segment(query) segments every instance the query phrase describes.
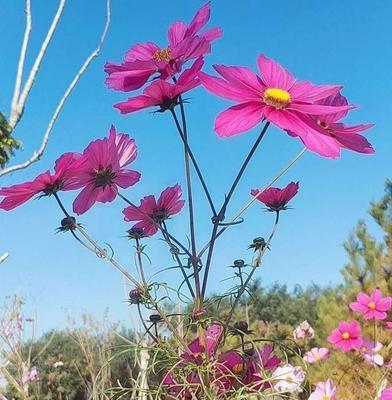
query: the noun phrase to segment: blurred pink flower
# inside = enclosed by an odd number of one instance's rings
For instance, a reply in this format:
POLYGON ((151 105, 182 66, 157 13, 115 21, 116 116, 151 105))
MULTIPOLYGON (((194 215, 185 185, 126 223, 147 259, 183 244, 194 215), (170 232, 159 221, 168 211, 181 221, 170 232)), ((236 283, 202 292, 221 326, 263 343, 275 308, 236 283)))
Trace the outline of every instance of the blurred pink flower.
POLYGON ((309 321, 303 321, 301 324, 294 329, 293 334, 294 339, 314 338, 314 330, 308 322, 309 321))
POLYGON ((388 330, 392 330, 392 321, 387 321, 385 324, 385 328, 388 330))
POLYGON ((348 105, 338 106, 330 106, 316 103, 321 100, 339 92, 341 86, 320 86, 314 85, 309 82, 297 82, 289 72, 276 62, 260 55, 257 60, 262 77, 245 67, 229 67, 221 65, 214 65, 215 70, 224 78, 214 77, 201 72, 199 76, 202 83, 208 91, 230 100, 240 102, 217 116, 214 128, 220 137, 229 137, 250 130, 265 119, 283 130, 291 132, 300 137, 303 142, 308 149, 326 157, 335 158, 339 156, 341 146, 333 137, 326 135, 324 129, 318 125, 313 116, 336 114, 354 108, 348 105))
POLYGON ((389 387, 385 389, 381 392, 380 400, 392 400, 392 386, 389 387))
POLYGON ((190 68, 183 72, 175 83, 170 83, 160 79, 154 81, 144 89, 143 94, 129 98, 126 101, 115 104, 114 107, 120 110, 121 114, 127 114, 155 106, 159 106, 161 111, 172 109, 176 105, 178 104, 178 99, 180 95, 194 88, 200 84, 199 80, 197 76, 204 63, 202 59, 197 59, 190 68))
POLYGON ((65 153, 56 161, 53 174, 49 171, 41 174, 32 181, 3 188, 0 189, 0 196, 4 196, 4 198, 0 203, 0 209, 9 211, 21 205, 29 200, 34 196, 41 193, 41 196, 49 196, 59 191, 72 190, 80 187, 75 178, 75 174, 83 162, 81 155, 76 153, 65 153))
POLYGON ((251 189, 251 195, 256 196, 259 201, 263 203, 268 207, 270 211, 279 211, 287 209, 286 204, 298 193, 299 187, 299 182, 291 182, 283 189, 271 187, 271 188, 261 191, 258 189, 251 189))
POLYGON ((169 27, 168 34, 168 47, 162 49, 154 43, 150 42, 134 45, 126 54, 123 64, 106 63, 105 67, 105 71, 108 75, 106 82, 109 87, 116 90, 127 91, 138 89, 143 86, 152 75, 158 74, 159 78, 166 80, 181 71, 183 64, 190 60, 198 58, 208 54, 211 50, 211 42, 222 35, 222 31, 218 28, 213 28, 200 33, 200 30, 208 23, 210 16, 210 2, 209 2, 199 9, 189 25, 182 22, 176 22, 169 27))
POLYGON ((181 188, 178 184, 174 186, 166 188, 161 194, 157 201, 153 195, 146 196, 142 199, 138 208, 131 206, 124 209, 123 212, 125 221, 140 221, 132 227, 134 228, 139 228, 143 229, 143 236, 152 236, 158 231, 157 224, 160 224, 167 219, 180 212, 186 202, 180 199, 182 194, 181 188))
POLYGON ((22 386, 24 386, 30 383, 31 382, 37 381, 39 377, 37 368, 34 366, 29 369, 23 374, 21 384, 22 382, 22 386))
POLYGON ((379 366, 381 366, 385 363, 383 358, 379 353, 381 350, 383 346, 380 342, 374 342, 373 340, 363 339, 363 343, 360 349, 361 352, 364 358, 367 363, 379 366))
POLYGON ((353 311, 358 312, 363 314, 365 319, 368 320, 370 319, 383 320, 387 318, 387 311, 391 308, 392 304, 392 298, 388 297, 382 298, 382 293, 380 289, 375 289, 369 296, 365 293, 361 292, 357 294, 357 302, 350 303, 350 307, 353 311))
POLYGON ((337 389, 337 388, 329 378, 326 382, 320 382, 318 383, 314 392, 312 392, 308 400, 337 400, 336 396, 335 396, 337 389))
POLYGON ((362 346, 363 342, 361 335, 361 329, 360 325, 358 321, 355 320, 351 322, 343 321, 339 322, 338 328, 332 331, 330 336, 328 337, 328 341, 336 348, 340 348, 343 352, 347 352, 353 349, 358 349, 362 346))
POLYGON ((314 347, 309 351, 305 354, 303 358, 306 363, 313 364, 322 361, 328 358, 330 353, 328 348, 323 348, 325 347, 320 348, 314 347))
POLYGON ((103 203, 113 201, 117 194, 117 187, 126 188, 132 186, 138 182, 140 178, 141 173, 123 168, 134 161, 137 155, 137 150, 135 141, 125 134, 117 133, 114 126, 112 126, 108 137, 91 142, 84 151, 83 155, 85 162, 79 169, 76 176, 79 187, 84 187, 75 200, 73 204, 73 209, 75 213, 79 215, 84 213, 92 207, 96 201, 103 203))

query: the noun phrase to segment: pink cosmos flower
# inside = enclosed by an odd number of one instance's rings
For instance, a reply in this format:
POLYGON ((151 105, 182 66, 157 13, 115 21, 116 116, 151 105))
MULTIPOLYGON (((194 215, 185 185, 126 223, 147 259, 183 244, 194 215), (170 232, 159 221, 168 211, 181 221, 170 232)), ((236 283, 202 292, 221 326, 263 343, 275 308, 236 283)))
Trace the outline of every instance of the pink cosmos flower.
POLYGON ((210 2, 209 2, 199 9, 189 25, 187 25, 182 22, 176 22, 169 28, 168 35, 169 46, 165 48, 161 48, 154 43, 150 42, 135 45, 129 50, 125 56, 124 63, 120 64, 106 63, 104 71, 108 73, 108 77, 106 82, 109 87, 116 90, 127 91, 138 89, 143 86, 152 75, 158 74, 159 78, 166 80, 181 71, 183 64, 190 60, 198 58, 203 56, 211 51, 211 42, 222 36, 222 31, 218 28, 213 28, 200 33, 200 30, 208 23, 210 16, 210 2))
POLYGON ((328 341, 336 348, 340 348, 343 352, 347 352, 353 349, 359 349, 362 345, 363 341, 361 335, 361 329, 360 325, 358 321, 354 320, 353 322, 340 321, 338 326, 339 327, 332 331, 330 336, 328 337, 328 341))
POLYGON ((322 361, 328 358, 330 353, 328 348, 323 348, 325 347, 320 348, 314 347, 309 351, 305 354, 303 358, 306 363, 313 364, 322 361))
MULTIPOLYGON (((364 136, 358 134, 374 126, 372 124, 349 126, 339 122, 343 118, 347 115, 347 111, 342 111, 344 112, 338 113, 314 116, 315 121, 324 129, 325 134, 335 139, 340 147, 352 150, 360 153, 369 154, 374 153, 374 149, 364 136)), ((346 98, 339 93, 328 97, 317 102, 317 104, 329 106, 347 106, 348 102, 346 98)))
POLYGON ((385 324, 385 328, 388 330, 392 330, 392 321, 387 321, 385 324))
POLYGON ((272 370, 278 367, 281 363, 281 359, 277 356, 273 354, 273 347, 271 344, 267 344, 260 350, 255 350, 253 354, 246 359, 246 373, 244 377, 244 383, 250 386, 252 390, 257 392, 263 389, 270 387, 270 383, 266 381, 265 376, 265 371, 272 370))
POLYGON ((382 298, 382 293, 380 289, 375 289, 370 296, 362 292, 358 293, 357 298, 357 302, 350 303, 350 307, 353 311, 358 312, 363 314, 365 319, 368 320, 372 319, 379 320, 383 320, 387 318, 387 312, 392 306, 392 298, 388 297, 382 298))
POLYGON ((160 79, 156 80, 143 90, 143 94, 135 97, 130 98, 126 101, 115 104, 114 107, 120 110, 121 114, 127 114, 155 106, 159 106, 162 112, 166 110, 171 109, 178 104, 178 99, 180 95, 194 88, 200 84, 200 82, 197 76, 204 62, 202 59, 197 59, 191 67, 183 72, 175 83, 170 83, 160 79))
POLYGON ((308 149, 326 157, 335 158, 339 156, 340 146, 334 138, 325 134, 323 128, 319 126, 312 116, 329 115, 346 111, 354 107, 348 105, 336 106, 317 104, 320 100, 340 92, 341 86, 322 86, 314 85, 309 82, 297 82, 289 72, 276 62, 260 55, 257 60, 262 77, 245 67, 229 67, 221 65, 214 65, 215 70, 224 78, 214 77, 201 72, 199 76, 202 83, 208 91, 230 100, 238 101, 239 103, 218 115, 215 124, 215 131, 222 137, 228 137, 248 131, 265 119, 283 130, 291 132, 300 137, 308 149))
POLYGON ((380 398, 380 400, 392 400, 392 386, 390 386, 382 391, 380 398))
POLYGON ((372 340, 364 339, 361 347, 360 350, 364 358, 367 363, 379 366, 381 366, 385 363, 383 358, 379 353, 381 350, 383 346, 380 342, 376 342, 376 343, 372 340))
POLYGON ((108 137, 91 142, 84 151, 83 156, 85 161, 81 167, 77 172, 77 182, 83 189, 76 198, 73 204, 73 209, 75 213, 79 215, 84 213, 92 207, 96 201, 103 203, 113 201, 117 194, 117 187, 126 188, 132 186, 140 180, 141 173, 123 168, 133 162, 137 155, 137 149, 134 140, 129 138, 126 134, 117 133, 114 126, 112 126, 108 137))
POLYGON ((314 392, 312 392, 308 400, 337 400, 336 396, 335 396, 337 389, 337 388, 329 378, 326 382, 320 382, 318 383, 314 392))
POLYGON ((286 204, 298 193, 299 187, 299 182, 290 182, 284 189, 276 188, 272 187, 261 192, 259 189, 251 189, 251 195, 255 196, 259 201, 263 203, 268 207, 269 211, 279 211, 287 209, 286 204))
POLYGON ((153 195, 146 196, 142 199, 138 208, 131 206, 124 209, 123 212, 125 221, 140 221, 132 227, 134 228, 143 228, 143 236, 152 236, 158 231, 157 224, 161 223, 170 217, 180 212, 184 205, 185 201, 180 199, 182 194, 181 188, 178 184, 174 186, 166 188, 161 194, 157 201, 153 195))
POLYGON ((23 204, 29 200, 34 196, 41 193, 42 196, 49 196, 59 191, 72 190, 80 187, 74 176, 83 163, 81 155, 76 153, 65 153, 56 161, 53 174, 49 171, 41 174, 32 181, 3 188, 0 189, 0 196, 4 196, 3 200, 0 203, 0 209, 7 211, 9 211, 23 204))

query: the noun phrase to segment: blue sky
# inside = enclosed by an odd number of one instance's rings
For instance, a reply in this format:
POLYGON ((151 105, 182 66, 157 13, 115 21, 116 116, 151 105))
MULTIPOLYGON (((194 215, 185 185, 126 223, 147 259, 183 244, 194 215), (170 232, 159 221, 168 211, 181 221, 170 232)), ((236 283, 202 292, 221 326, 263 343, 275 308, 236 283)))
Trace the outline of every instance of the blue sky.
MULTIPOLYGON (((267 285, 277 281, 288 285, 339 282, 339 270, 347 259, 341 245, 360 217, 364 217, 370 201, 381 196, 385 179, 390 176, 392 145, 389 118, 391 114, 392 82, 390 75, 392 64, 390 43, 392 3, 388 1, 291 1, 271 2, 256 0, 217 0, 212 2, 211 26, 222 26, 224 37, 213 45, 213 53, 206 59, 206 71, 215 63, 249 66, 254 69, 256 56, 263 53, 285 65, 296 77, 319 83, 344 84, 344 93, 351 102, 362 106, 348 117, 351 123, 376 123, 368 136, 378 152, 372 157, 345 152, 340 160, 328 160, 309 153, 279 182, 283 186, 292 180, 300 180, 301 191, 293 202, 293 209, 284 213, 272 249, 258 275, 267 285)), ((105 88, 103 66, 105 60, 120 61, 124 53, 132 44, 149 40, 165 46, 167 27, 175 20, 190 21, 194 11, 204 2, 174 0, 167 6, 158 1, 146 2, 115 0, 112 6, 112 22, 107 41, 100 57, 83 78, 56 125, 47 151, 41 161, 27 170, 1 179, 0 186, 22 182, 51 167, 59 155, 66 151, 81 151, 91 140, 106 135, 112 122, 120 132, 130 133, 136 140, 140 153, 133 167, 142 173, 142 181, 127 193, 135 202, 149 193, 159 194, 166 186, 184 182, 181 147, 169 115, 145 112, 123 117, 111 105, 127 96, 105 88)), ((83 250, 66 235, 53 234, 62 217, 52 198, 30 202, 11 213, 0 212, 0 252, 9 251, 12 257, 0 267, 0 298, 17 293, 35 300, 41 330, 63 326, 66 313, 76 316, 85 310, 100 316, 108 306, 112 320, 126 320, 129 310, 124 301, 123 281, 116 271, 83 250)), ((24 151, 12 161, 23 161, 37 146, 57 101, 88 53, 95 47, 104 22, 104 1, 69 0, 64 17, 44 62, 16 136, 23 141, 24 151)), ((257 130, 226 140, 219 139, 212 130, 215 115, 229 104, 198 89, 192 92, 188 109, 191 143, 217 203, 221 201, 242 161, 257 135, 257 130)), ((249 198, 249 189, 265 185, 301 148, 301 144, 276 129, 271 129, 251 164, 227 213, 231 215, 249 198)), ((273 217, 256 204, 245 216, 245 223, 230 230, 216 248, 209 289, 218 290, 222 285, 218 282, 230 271, 225 267, 238 257, 248 260, 251 254, 245 249, 255 236, 268 236, 273 217)), ((2 60, 0 64, 0 110, 8 114, 24 20, 22 0, 4 3, 0 11, 2 60)), ((134 265, 131 244, 122 237, 129 226, 122 219, 123 204, 119 200, 110 205, 98 205, 80 219, 98 241, 111 243, 119 259, 133 271, 134 265)), ((33 2, 33 29, 29 62, 35 54, 56 6, 42 0, 33 2)), ((196 194, 197 236, 199 246, 209 238, 211 216, 200 189, 196 194)), ((153 265, 146 267, 150 273, 172 264, 157 236, 146 244, 153 265)), ((184 239, 187 226, 187 213, 170 221, 170 230, 184 239)), ((164 280, 176 283, 177 279, 173 272, 163 275, 164 280)), ((71 205, 74 194, 63 195, 66 204, 71 205)))

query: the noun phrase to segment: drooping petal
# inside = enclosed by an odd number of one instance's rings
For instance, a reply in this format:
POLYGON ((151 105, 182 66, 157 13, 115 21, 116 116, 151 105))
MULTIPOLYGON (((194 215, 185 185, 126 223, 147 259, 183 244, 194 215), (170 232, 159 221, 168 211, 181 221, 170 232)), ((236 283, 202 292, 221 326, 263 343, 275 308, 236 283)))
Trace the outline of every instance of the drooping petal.
POLYGON ((189 25, 186 34, 189 36, 193 36, 195 35, 206 25, 210 18, 210 11, 211 5, 210 1, 209 1, 198 10, 189 25))
POLYGON ((237 134, 245 132, 253 128, 264 119, 262 103, 248 102, 248 103, 244 103, 233 106, 218 115, 215 122, 215 130, 220 137, 230 137, 237 134))
POLYGON ((146 95, 141 95, 134 97, 122 102, 115 104, 114 107, 118 109, 122 114, 127 114, 145 109, 159 104, 156 99, 146 95))
POLYGON ((91 184, 89 184, 82 190, 76 198, 73 203, 73 210, 77 215, 81 215, 83 214, 91 208, 96 201, 98 196, 98 192, 96 191, 94 186, 91 184))
POLYGON ((176 45, 184 39, 186 32, 187 28, 185 24, 183 22, 179 21, 174 23, 169 27, 168 34, 168 38, 169 46, 172 48, 176 46, 176 45))

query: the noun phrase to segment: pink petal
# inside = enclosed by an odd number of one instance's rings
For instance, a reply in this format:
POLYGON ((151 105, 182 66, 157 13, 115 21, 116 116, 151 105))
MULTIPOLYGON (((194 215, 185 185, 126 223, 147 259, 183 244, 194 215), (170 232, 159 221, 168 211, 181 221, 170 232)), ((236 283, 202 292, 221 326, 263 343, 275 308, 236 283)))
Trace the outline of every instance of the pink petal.
POLYGON ((252 71, 248 68, 244 67, 239 67, 219 65, 214 65, 214 69, 225 79, 231 83, 242 86, 246 89, 253 93, 256 98, 261 98, 261 94, 265 91, 265 87, 260 78, 252 71))
POLYGON ((220 38, 223 34, 223 30, 220 28, 211 28, 201 33, 199 36, 207 40, 208 41, 212 41, 220 38))
POLYGON ((337 158, 340 153, 340 148, 334 139, 318 131, 319 127, 311 119, 305 115, 296 114, 293 112, 286 110, 281 111, 271 107, 265 107, 264 111, 265 115, 268 120, 282 129, 292 132, 301 139, 304 144, 309 150, 313 151, 322 156, 330 158, 337 158))
POLYGON ((120 110, 121 114, 126 114, 142 110, 143 109, 151 107, 159 104, 159 102, 155 101, 157 100, 145 95, 141 95, 131 98, 130 97, 127 101, 118 103, 114 105, 114 107, 120 110))
POLYGON ((192 36, 196 35, 198 32, 200 30, 206 25, 209 20, 210 16, 210 2, 208 2, 198 10, 188 27, 187 31, 187 35, 192 36))
POLYGON ((342 112, 355 108, 356 107, 351 105, 343 106, 327 106, 315 104, 305 104, 291 103, 288 108, 289 109, 298 111, 302 113, 313 115, 317 115, 330 114, 342 112))
POLYGON ((168 38, 169 44, 171 48, 177 45, 180 41, 184 39, 187 28, 185 24, 182 22, 175 22, 169 27, 168 34, 168 38))
POLYGON ((78 215, 80 215, 84 213, 90 209, 97 200, 98 194, 93 185, 87 185, 79 194, 76 198, 73 203, 73 211, 78 215))
POLYGON ((114 183, 124 189, 134 185, 140 180, 141 174, 138 172, 130 170, 122 170, 118 173, 117 174, 115 180, 114 178, 114 183))
POLYGON ((238 101, 242 102, 247 101, 257 100, 257 97, 254 92, 236 83, 235 84, 228 82, 222 78, 216 77, 200 72, 199 77, 202 84, 205 88, 209 92, 230 100, 238 101))
POLYGON ((298 101, 308 103, 312 103, 316 101, 321 100, 329 96, 334 95, 340 91, 343 86, 321 85, 315 85, 309 82, 305 81, 303 82, 296 82, 290 90, 290 94, 293 101, 298 101))
POLYGON ((260 103, 252 102, 240 104, 231 107, 217 116, 215 123, 215 130, 220 137, 229 137, 250 130, 263 120, 264 116, 263 112, 263 108, 260 103))
POLYGON ((265 57, 263 54, 258 56, 257 61, 260 72, 262 76, 262 79, 266 86, 270 88, 278 88, 284 90, 290 90, 294 84, 295 80, 291 74, 284 68, 281 65, 274 61, 265 57))
POLYGON ((127 62, 131 62, 137 60, 147 61, 152 59, 152 57, 156 51, 161 49, 157 46, 157 45, 151 42, 146 42, 148 43, 134 45, 126 54, 125 57, 125 61, 127 62))

